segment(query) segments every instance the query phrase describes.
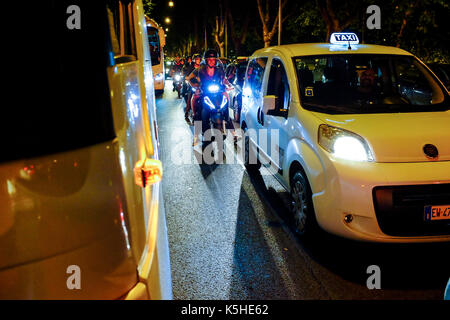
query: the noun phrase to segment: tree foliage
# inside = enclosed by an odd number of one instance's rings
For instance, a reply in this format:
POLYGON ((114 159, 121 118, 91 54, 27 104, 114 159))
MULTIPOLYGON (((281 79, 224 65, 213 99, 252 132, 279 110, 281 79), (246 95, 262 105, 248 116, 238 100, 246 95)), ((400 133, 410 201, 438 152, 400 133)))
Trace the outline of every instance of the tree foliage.
MULTIPOLYGON (((343 1, 333 0, 283 0, 282 21, 283 19, 281 44, 313 42, 328 42, 331 33, 337 31, 349 31, 357 33, 362 43, 378 44, 399 47, 413 53, 426 62, 450 62, 450 30, 446 27, 450 12, 448 0, 376 0, 343 1), (371 14, 366 13, 367 8, 375 3, 381 10, 381 29, 369 30, 366 24, 371 14)), ((223 52, 224 35, 222 31, 226 22, 228 33, 228 56, 249 55, 261 47, 275 44, 278 25, 278 0, 230 0, 212 1, 204 0, 198 3, 197 10, 187 14, 189 17, 175 33, 170 33, 168 39, 171 50, 183 51, 189 39, 193 39, 193 48, 204 50, 206 45, 223 52), (214 39, 217 34, 218 42, 214 39)), ((155 8, 151 1, 147 0, 143 2, 150 4, 149 10, 155 8)))

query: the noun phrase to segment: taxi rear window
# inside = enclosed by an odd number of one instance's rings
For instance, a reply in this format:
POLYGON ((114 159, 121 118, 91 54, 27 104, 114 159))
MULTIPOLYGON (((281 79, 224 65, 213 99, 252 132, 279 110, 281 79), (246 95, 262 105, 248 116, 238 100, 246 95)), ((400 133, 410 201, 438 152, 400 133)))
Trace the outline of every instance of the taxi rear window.
POLYGON ((21 20, 23 31, 16 34, 26 37, 18 37, 14 41, 15 60, 14 69, 7 73, 10 90, 7 90, 9 105, 3 109, 2 124, 0 131, 3 139, 0 161, 9 161, 75 149, 110 140, 115 138, 107 73, 107 67, 113 64, 106 5, 106 1, 65 1, 61 0, 53 1, 48 0, 30 4, 21 20), (80 20, 78 25, 76 18, 78 12, 80 20))
POLYGON ((443 111, 449 109, 448 95, 435 78, 416 58, 410 56, 369 54, 334 54, 315 56, 296 57, 292 59, 297 72, 302 106, 307 109, 333 114, 350 113, 375 113, 408 112, 443 111))

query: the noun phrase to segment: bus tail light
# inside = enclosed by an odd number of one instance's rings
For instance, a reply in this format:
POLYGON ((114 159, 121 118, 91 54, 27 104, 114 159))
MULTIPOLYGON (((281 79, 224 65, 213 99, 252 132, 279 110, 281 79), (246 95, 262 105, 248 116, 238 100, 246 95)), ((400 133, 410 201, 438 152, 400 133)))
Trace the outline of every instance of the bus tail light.
POLYGON ((135 183, 139 186, 144 188, 149 185, 162 181, 162 172, 163 174, 162 164, 160 160, 151 159, 147 159, 144 161, 139 161, 136 165, 134 169, 135 183))

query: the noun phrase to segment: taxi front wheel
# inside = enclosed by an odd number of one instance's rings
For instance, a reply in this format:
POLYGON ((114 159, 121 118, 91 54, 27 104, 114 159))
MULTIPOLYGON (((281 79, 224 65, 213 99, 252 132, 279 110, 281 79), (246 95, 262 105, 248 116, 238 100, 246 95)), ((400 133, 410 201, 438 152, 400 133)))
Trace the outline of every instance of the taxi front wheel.
POLYGON ((257 157, 256 153, 250 154, 250 141, 249 137, 245 134, 244 145, 244 164, 248 172, 249 170, 250 172, 259 170, 261 166, 261 164, 257 157))
POLYGON ((291 212, 294 223, 295 230, 297 234, 303 237, 309 237, 318 231, 318 227, 314 211, 312 200, 312 193, 309 184, 302 171, 299 170, 293 175, 291 185, 291 196, 292 200, 291 207, 291 212))

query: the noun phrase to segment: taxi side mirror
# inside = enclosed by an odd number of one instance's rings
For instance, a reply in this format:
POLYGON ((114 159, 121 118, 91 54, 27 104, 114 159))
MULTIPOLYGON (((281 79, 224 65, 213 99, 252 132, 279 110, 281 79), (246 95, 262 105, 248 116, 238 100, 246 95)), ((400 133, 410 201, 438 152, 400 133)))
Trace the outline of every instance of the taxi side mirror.
POLYGON ((271 112, 276 110, 277 97, 274 95, 268 95, 263 97, 263 113, 270 116, 271 112))
POLYGON ((280 99, 278 96, 272 95, 267 95, 269 96, 264 96, 263 107, 263 113, 267 115, 269 115, 287 118, 288 114, 287 109, 283 109, 280 105, 280 99))

